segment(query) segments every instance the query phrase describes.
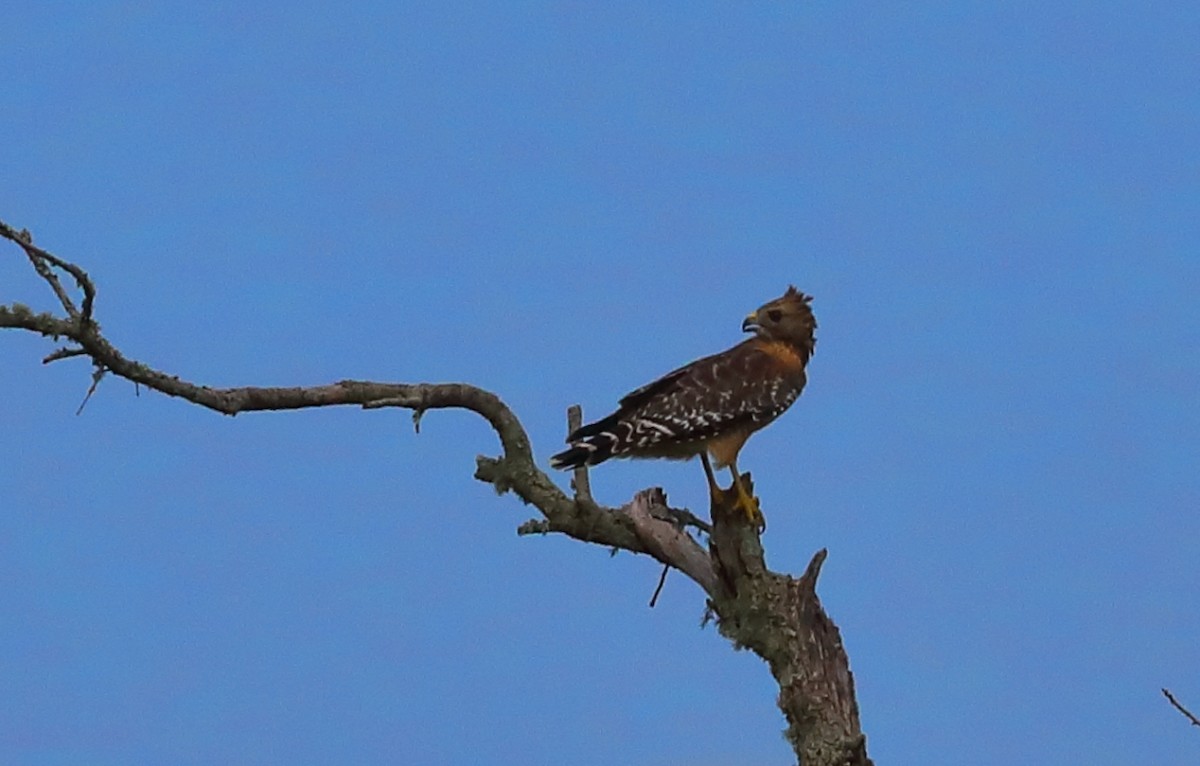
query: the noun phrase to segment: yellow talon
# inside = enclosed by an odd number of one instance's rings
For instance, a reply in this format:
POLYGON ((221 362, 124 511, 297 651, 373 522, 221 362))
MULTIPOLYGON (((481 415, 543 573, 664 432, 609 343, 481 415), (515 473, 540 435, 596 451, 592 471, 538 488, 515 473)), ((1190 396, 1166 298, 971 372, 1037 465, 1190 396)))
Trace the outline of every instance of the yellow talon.
POLYGON ((760 534, 765 530, 765 521, 758 502, 747 488, 734 464, 729 465, 733 479, 733 484, 729 490, 722 489, 715 479, 707 453, 701 452, 701 461, 707 477, 711 505, 714 510, 720 507, 725 507, 729 500, 729 493, 734 493, 734 502, 728 506, 735 511, 741 511, 760 534))
POLYGON ((734 509, 740 509, 745 513, 747 518, 760 532, 765 530, 765 521, 757 499, 746 490, 739 475, 735 474, 734 488, 737 495, 734 505, 734 509))

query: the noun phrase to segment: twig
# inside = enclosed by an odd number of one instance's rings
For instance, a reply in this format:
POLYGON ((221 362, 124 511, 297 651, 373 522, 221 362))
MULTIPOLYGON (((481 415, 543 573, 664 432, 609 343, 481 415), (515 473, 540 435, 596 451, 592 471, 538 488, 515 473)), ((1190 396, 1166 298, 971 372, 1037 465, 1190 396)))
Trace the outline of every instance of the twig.
POLYGON ((655 517, 672 523, 681 530, 689 526, 696 528, 709 536, 712 532, 712 526, 707 522, 701 519, 687 509, 683 508, 674 508, 665 505, 655 511, 655 517))
POLYGON ((106 371, 103 366, 97 363, 92 375, 92 382, 83 400, 77 409, 76 416, 80 415, 99 385, 104 376, 106 371))
POLYGON ((37 255, 31 244, 20 243, 24 247, 26 254, 40 277, 47 282, 63 307, 71 317, 78 317, 78 310, 49 265, 46 260, 37 255))
POLYGON ((649 608, 655 608, 657 600, 664 586, 670 566, 664 565, 656 588, 649 602, 649 608))
MULTIPOLYGON (((571 483, 575 504, 585 512, 591 514, 593 519, 598 519, 602 510, 592 497, 588 469, 586 464, 575 468, 572 475, 571 483)), ((573 433, 582 426, 582 409, 579 404, 569 405, 567 412, 567 430, 568 436, 573 433)), ((613 548, 612 555, 616 555, 617 549, 613 548)))
MULTIPOLYGON (((596 505, 591 492, 589 473, 585 463, 574 469, 572 477, 572 487, 574 491, 576 501, 596 505)), ((577 404, 569 405, 567 412, 568 434, 572 434, 582 426, 583 419, 581 406, 577 404)))
POLYGON ((76 265, 58 258, 33 244, 31 233, 26 230, 19 231, 0 221, 0 236, 14 242, 22 248, 38 273, 49 285, 70 317, 74 319, 80 319, 86 324, 90 323, 95 296, 95 288, 85 271, 76 265), (48 267, 47 263, 72 275, 84 296, 81 309, 77 310, 56 276, 48 267))
POLYGON ((518 536, 535 535, 546 535, 552 531, 548 522, 544 519, 529 519, 518 526, 517 531, 518 536))
POLYGON ((666 497, 660 487, 638 492, 632 501, 622 509, 633 523, 635 532, 649 553, 661 562, 680 570, 698 584, 711 596, 717 587, 717 576, 710 557, 689 534, 670 521, 660 518, 660 509, 668 504, 666 497))
POLYGON ((68 358, 87 355, 87 351, 81 348, 62 348, 48 355, 42 360, 43 364, 48 364, 55 361, 68 358))
POLYGON ((1167 688, 1162 688, 1161 692, 1174 707, 1181 713, 1195 726, 1200 726, 1200 720, 1179 702, 1167 688))

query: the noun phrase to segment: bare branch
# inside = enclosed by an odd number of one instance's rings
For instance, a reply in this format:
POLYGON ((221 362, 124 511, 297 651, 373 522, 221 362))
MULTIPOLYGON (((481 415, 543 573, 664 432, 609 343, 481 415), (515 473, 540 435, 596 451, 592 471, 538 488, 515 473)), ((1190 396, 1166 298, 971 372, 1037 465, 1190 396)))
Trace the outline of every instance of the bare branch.
MULTIPOLYGON (((739 648, 749 648, 766 661, 780 688, 778 704, 788 722, 787 737, 804 766, 871 766, 860 725, 852 675, 838 629, 824 611, 815 590, 826 550, 817 551, 801 578, 771 572, 766 566, 760 534, 735 507, 734 492, 712 498, 711 525, 687 510, 671 508, 662 489, 644 490, 621 508, 602 507, 593 500, 586 468, 574 475, 574 497, 568 497, 536 464, 528 436, 518 418, 496 394, 466 383, 387 383, 349 380, 309 387, 206 387, 157 370, 123 355, 103 334, 91 317, 96 291, 85 271, 33 245, 31 236, 0 222, 0 236, 18 244, 67 314, 36 313, 22 304, 0 305, 0 328, 24 329, 58 342, 65 338, 73 344, 46 355, 43 363, 86 355, 94 366, 85 405, 105 375, 111 374, 156 391, 231 416, 244 412, 289 410, 344 405, 373 409, 396 407, 412 410, 414 427, 428 410, 453 408, 470 410, 484 418, 498 435, 501 456, 477 456, 474 477, 537 508, 544 518, 528 520, 516 529, 519 535, 558 533, 583 541, 653 557, 665 567, 650 605, 655 603, 669 569, 676 568, 698 584, 707 596, 706 620, 715 618, 719 631, 739 648), (54 270, 69 274, 84 295, 78 310, 54 270), (707 550, 687 530, 693 527, 707 535, 707 550)), ((574 406, 568 414, 572 430, 582 424, 582 411, 574 406)), ((1196 725, 1200 723, 1164 689, 1166 697, 1196 725)), ((750 474, 742 474, 743 483, 752 491, 750 474)))
MULTIPOLYGON (((545 525, 523 526, 520 532, 553 532, 635 553, 651 555, 667 566, 700 573, 702 587, 711 579, 695 559, 704 552, 684 532, 673 532, 690 541, 694 551, 680 546, 656 546, 661 534, 649 534, 636 526, 626 506, 619 509, 601 507, 588 497, 569 498, 537 467, 527 434, 516 416, 496 394, 466 383, 386 383, 348 380, 310 387, 245 387, 215 388, 194 383, 126 357, 103 336, 98 325, 87 317, 87 312, 70 310, 67 318, 46 313, 36 314, 22 304, 0 305, 0 328, 24 329, 55 340, 67 338, 78 346, 49 354, 47 361, 74 356, 89 356, 95 367, 92 382, 80 410, 88 403, 103 376, 109 373, 156 391, 232 416, 244 412, 289 410, 352 404, 367 409, 398 407, 413 410, 415 423, 428 410, 453 408, 470 410, 486 419, 497 434, 504 452, 500 459, 479 457, 475 478, 493 484, 500 493, 511 491, 546 516, 545 525), (686 551, 688 560, 670 558, 686 551)), ((30 239, 0 221, 0 234, 20 245, 33 262, 52 265, 74 276, 85 291, 85 307, 89 311, 95 291, 84 271, 32 245, 30 239)), ((651 507, 658 517, 696 519, 688 512, 666 507, 664 499, 651 507)))
POLYGON ((46 364, 63 359, 79 356, 86 356, 87 352, 83 349, 79 348, 61 348, 48 355, 41 361, 46 364))
POLYGON ((700 585, 710 596, 717 587, 716 573, 707 552, 679 527, 669 522, 656 517, 655 510, 659 507, 666 507, 666 497, 660 488, 640 491, 626 508, 637 534, 649 553, 661 562, 679 569, 700 585))
POLYGON ((654 608, 656 606, 657 600, 665 584, 666 578, 671 567, 664 565, 656 587, 648 604, 650 608, 654 608))
POLYGON ((530 519, 518 526, 517 531, 518 536, 535 535, 545 535, 551 532, 549 524, 545 519, 538 519, 530 519))
POLYGON ((92 382, 83 400, 76 411, 77 416, 81 414, 94 393, 97 389, 106 372, 102 365, 96 363, 92 376, 92 382))
POLYGON ((1195 726, 1200 726, 1200 720, 1179 702, 1168 689, 1162 687, 1161 692, 1174 707, 1181 713, 1195 726))
POLYGON ((85 324, 91 321, 92 310, 95 296, 95 288, 87 274, 78 266, 60 259, 33 244, 32 235, 26 230, 18 231, 0 220, 0 236, 14 242, 22 248, 38 273, 50 286, 69 316, 74 319, 81 319, 85 324), (61 269, 71 275, 84 295, 82 310, 77 310, 56 276, 49 266, 61 269))
MULTIPOLYGON (((577 502, 594 503, 591 490, 587 464, 582 464, 573 470, 572 485, 577 502)), ((577 404, 573 404, 567 409, 568 436, 583 426, 582 407, 577 404)))
MULTIPOLYGON (((21 243, 25 248, 26 253, 35 270, 42 279, 47 282, 63 307, 71 317, 77 317, 79 312, 46 259, 37 256, 30 240, 21 243)), ((28 231, 21 232, 28 237, 28 231)))

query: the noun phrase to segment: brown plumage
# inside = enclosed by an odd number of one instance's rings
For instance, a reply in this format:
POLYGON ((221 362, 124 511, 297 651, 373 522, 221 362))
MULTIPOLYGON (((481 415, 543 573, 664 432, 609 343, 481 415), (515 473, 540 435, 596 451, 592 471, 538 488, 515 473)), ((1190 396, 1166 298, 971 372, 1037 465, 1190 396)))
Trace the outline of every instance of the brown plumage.
POLYGON ((687 459, 700 454, 714 498, 719 491, 707 459, 710 453, 718 466, 732 469, 739 504, 755 522, 762 524, 757 504, 742 485, 736 465, 737 454, 751 434, 772 422, 796 400, 806 383, 805 367, 814 350, 816 322, 809 304, 812 299, 790 286, 784 295, 753 312, 743 321, 743 330, 755 333, 751 338, 723 352, 694 361, 622 397, 615 413, 575 431, 567 438, 570 448, 550 458, 552 467, 565 469, 598 464, 613 457, 687 459))

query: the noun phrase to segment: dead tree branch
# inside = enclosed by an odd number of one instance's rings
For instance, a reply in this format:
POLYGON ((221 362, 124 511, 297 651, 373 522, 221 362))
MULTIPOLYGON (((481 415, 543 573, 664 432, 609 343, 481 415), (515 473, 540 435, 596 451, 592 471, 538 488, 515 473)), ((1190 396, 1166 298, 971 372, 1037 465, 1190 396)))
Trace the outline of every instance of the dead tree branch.
POLYGON ((1195 726, 1200 726, 1200 720, 1176 699, 1176 697, 1165 687, 1160 690, 1169 702, 1195 726))
MULTIPOLYGON (((390 383, 348 380, 310 387, 206 387, 160 371, 124 355, 103 334, 93 318, 96 290, 86 271, 35 246, 31 234, 0 222, 0 236, 19 246, 65 313, 37 313, 18 303, 0 304, 0 328, 25 330, 68 345, 48 354, 43 363, 79 356, 88 356, 94 368, 88 398, 107 374, 227 415, 343 405, 372 409, 396 407, 412 410, 415 425, 427 410, 462 408, 483 416, 499 437, 501 455, 476 457, 475 479, 492 484, 500 493, 512 492, 543 515, 519 526, 518 534, 560 533, 581 541, 648 556, 685 574, 706 593, 709 613, 715 616, 720 632, 739 648, 749 648, 765 660, 780 687, 778 703, 788 723, 787 736, 803 766, 869 766, 848 660, 837 628, 825 613, 816 594, 816 583, 827 552, 819 550, 800 579, 768 570, 758 533, 733 506, 732 495, 714 500, 711 526, 686 510, 670 508, 662 489, 643 490, 621 508, 602 507, 593 500, 585 469, 573 476, 574 497, 569 497, 537 466, 526 431, 514 413, 496 394, 466 383, 390 383), (65 274, 82 296, 78 303, 59 278, 65 274), (708 537, 707 549, 693 536, 689 528, 708 537)), ((580 412, 571 412, 571 423, 581 423, 580 412)))

